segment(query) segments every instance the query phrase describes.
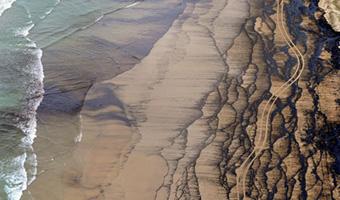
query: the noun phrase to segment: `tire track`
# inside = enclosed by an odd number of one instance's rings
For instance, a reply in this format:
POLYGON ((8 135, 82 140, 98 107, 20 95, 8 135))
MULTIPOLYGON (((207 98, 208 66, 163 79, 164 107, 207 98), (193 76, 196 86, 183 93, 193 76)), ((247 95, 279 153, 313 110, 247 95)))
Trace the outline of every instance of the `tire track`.
POLYGON ((253 163, 266 148, 266 144, 268 139, 268 132, 270 120, 271 112, 276 102, 280 95, 284 92, 299 79, 305 67, 304 57, 300 51, 291 39, 284 25, 283 21, 284 17, 283 12, 284 4, 282 0, 278 0, 277 5, 277 21, 280 34, 284 37, 284 39, 288 46, 292 49, 293 53, 297 59, 297 68, 291 78, 283 84, 275 91, 273 93, 270 98, 267 102, 261 116, 259 131, 259 141, 263 140, 262 141, 259 146, 255 146, 253 151, 249 155, 246 159, 241 165, 240 169, 240 173, 236 173, 237 194, 237 198, 241 200, 240 194, 242 193, 244 199, 246 196, 246 188, 245 190, 246 182, 246 178, 249 170, 253 163), (263 129, 264 117, 266 118, 265 123, 265 130, 263 134, 263 129), (255 158, 251 159, 252 155, 255 158), (242 184, 240 182, 242 178, 242 184), (266 117, 265 117, 266 112, 267 113, 266 117), (242 185, 240 188, 240 183, 242 185), (269 110, 267 110, 269 106, 269 110))

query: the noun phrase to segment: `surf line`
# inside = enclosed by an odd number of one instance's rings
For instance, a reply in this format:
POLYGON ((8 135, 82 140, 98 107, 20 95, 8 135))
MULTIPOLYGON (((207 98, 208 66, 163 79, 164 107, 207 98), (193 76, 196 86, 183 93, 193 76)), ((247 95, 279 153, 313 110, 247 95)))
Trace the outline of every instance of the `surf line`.
POLYGON ((254 149, 251 153, 241 165, 240 169, 240 173, 237 172, 236 176, 237 194, 237 198, 241 200, 240 193, 242 193, 244 198, 246 198, 246 177, 250 168, 253 163, 266 148, 267 138, 268 140, 268 134, 269 124, 271 112, 277 100, 284 91, 285 91, 299 79, 305 67, 304 57, 300 51, 291 39, 285 27, 283 22, 284 18, 283 14, 284 8, 283 1, 278 0, 277 5, 277 17, 276 15, 279 31, 283 37, 288 46, 292 49, 293 53, 297 59, 297 67, 294 73, 290 79, 283 84, 275 91, 273 93, 270 98, 267 102, 261 116, 259 131, 259 136, 260 142, 263 137, 262 143, 259 145, 255 145, 254 149), (263 124, 265 116, 266 110, 267 112, 265 124, 265 130, 263 134, 263 124), (242 178, 242 187, 240 187, 240 182, 242 178), (253 159, 249 161, 253 155, 255 155, 253 159), (267 110, 269 105, 269 110, 267 110))

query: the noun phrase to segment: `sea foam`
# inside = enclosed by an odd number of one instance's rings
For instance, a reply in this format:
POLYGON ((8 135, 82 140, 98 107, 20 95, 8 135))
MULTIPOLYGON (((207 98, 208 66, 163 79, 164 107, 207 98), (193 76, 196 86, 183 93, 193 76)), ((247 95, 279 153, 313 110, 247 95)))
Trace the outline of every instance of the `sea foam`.
POLYGON ((0 17, 4 11, 10 8, 15 1, 16 0, 0 0, 0 17))
MULTIPOLYGON (((20 26, 13 33, 14 38, 19 38, 26 45, 17 47, 19 48, 12 52, 25 52, 21 55, 27 55, 29 59, 25 61, 26 66, 23 65, 18 72, 28 79, 23 79, 23 84, 26 84, 26 98, 27 104, 20 114, 21 118, 16 125, 25 136, 21 138, 21 142, 16 141, 15 139, 11 140, 14 150, 3 152, 4 156, 0 158, 0 181, 6 181, 1 184, 0 193, 0 199, 5 198, 9 200, 19 200, 29 184, 31 184, 35 179, 37 172, 37 159, 33 149, 32 145, 36 136, 37 123, 36 116, 36 111, 42 100, 43 88, 43 80, 44 76, 43 71, 43 66, 41 60, 43 52, 30 37, 30 31, 35 25, 31 19, 31 16, 27 9, 27 17, 31 20, 20 26), (22 50, 18 49, 23 48, 22 50)), ((15 0, 0 0, 0 16, 5 10, 10 8, 15 0)))

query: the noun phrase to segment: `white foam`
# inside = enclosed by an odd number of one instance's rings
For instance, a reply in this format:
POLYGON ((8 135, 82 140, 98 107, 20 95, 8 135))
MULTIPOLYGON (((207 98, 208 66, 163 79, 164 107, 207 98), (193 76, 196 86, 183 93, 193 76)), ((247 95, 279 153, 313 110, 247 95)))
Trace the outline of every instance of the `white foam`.
POLYGON ((40 19, 44 19, 54 11, 52 10, 56 10, 55 9, 61 2, 61 0, 57 0, 53 7, 47 10, 44 14, 45 15, 40 16, 40 19))
MULTIPOLYGON (((37 77, 40 83, 41 82, 42 84, 44 76, 43 70, 43 66, 41 60, 43 52, 41 49, 36 49, 34 52, 35 56, 36 54, 37 59, 35 63, 36 68, 35 66, 33 73, 34 72, 35 77, 37 77)), ((37 109, 36 107, 35 109, 37 109)))
POLYGON ((24 166, 28 154, 24 153, 10 160, 7 160, 7 163, 1 163, 0 161, 0 169, 3 168, 2 170, 6 170, 6 178, 7 186, 6 184, 4 190, 8 195, 7 199, 10 200, 19 200, 21 197, 23 192, 27 187, 27 174, 24 166), (12 166, 12 168, 5 168, 5 165, 6 166, 12 166))
POLYGON ((34 57, 27 65, 28 69, 30 69, 30 75, 35 83, 30 87, 28 87, 28 93, 36 95, 36 94, 40 94, 40 96, 32 98, 29 102, 29 107, 27 111, 28 116, 28 120, 17 126, 22 130, 26 136, 22 138, 21 145, 26 151, 25 156, 21 161, 25 163, 22 167, 18 166, 16 174, 14 172, 13 174, 22 184, 17 188, 11 191, 8 191, 9 199, 12 200, 18 200, 22 197, 22 192, 34 181, 36 177, 37 167, 37 161, 36 156, 33 150, 32 145, 36 136, 37 126, 36 111, 41 102, 43 98, 43 81, 44 77, 42 61, 41 60, 43 52, 40 48, 37 48, 37 44, 29 38, 29 33, 31 29, 35 26, 31 20, 27 25, 18 29, 15 34, 18 37, 23 37, 29 42, 26 47, 32 47, 29 51, 34 57), (30 166, 27 168, 24 166, 30 166))
MULTIPOLYGON (((29 114, 28 119, 30 119, 17 126, 22 130, 26 136, 21 139, 21 148, 25 149, 25 152, 20 160, 20 162, 24 164, 18 165, 14 165, 13 170, 13 176, 19 183, 17 188, 12 188, 7 192, 9 200, 18 200, 21 198, 23 191, 27 189, 27 186, 31 184, 36 178, 37 172, 37 159, 32 146, 36 137, 37 128, 37 124, 36 111, 42 100, 43 96, 41 95, 40 97, 32 99, 29 106, 31 107, 27 113, 29 114)), ((41 48, 32 50, 32 54, 34 54, 36 59, 31 63, 32 74, 33 79, 38 82, 37 84, 38 88, 30 88, 30 92, 36 94, 36 91, 43 93, 42 81, 44 77, 43 72, 43 66, 41 62, 42 52, 41 48)), ((13 162, 19 162, 15 160, 13 162)))
POLYGON ((45 12, 45 15, 49 15, 54 9, 55 8, 53 8, 49 9, 49 10, 45 12))
POLYGON ((135 6, 139 4, 140 4, 139 0, 138 2, 135 2, 124 7, 127 8, 134 7, 135 6))
POLYGON ((79 122, 80 126, 79 133, 74 139, 75 144, 78 143, 80 143, 82 141, 83 135, 82 128, 83 130, 82 126, 83 122, 82 121, 82 116, 83 115, 79 114, 79 120, 80 124, 79 122))
POLYGON ((10 8, 15 1, 16 0, 0 0, 0 17, 4 11, 10 8))
MULTIPOLYGON (((28 61, 25 71, 27 68, 30 77, 32 77, 32 82, 28 83, 31 85, 27 88, 30 98, 28 108, 24 111, 27 115, 27 119, 21 123, 16 125, 22 130, 25 135, 21 140, 20 146, 16 148, 22 148, 23 153, 16 155, 10 154, 9 160, 0 160, 0 176, 6 176, 5 178, 6 182, 3 189, 7 196, 7 200, 20 200, 24 190, 35 180, 37 172, 37 159, 33 149, 32 145, 36 136, 37 126, 36 111, 42 100, 43 88, 43 77, 44 79, 43 66, 41 60, 43 51, 38 48, 36 43, 29 38, 29 34, 31 30, 35 25, 32 21, 28 21, 25 25, 18 28, 14 33, 16 37, 24 38, 27 41, 26 46, 28 52, 32 54, 33 58, 28 61), (37 97, 33 97, 33 95, 41 95, 37 97)), ((15 0, 0 0, 0 16, 6 10, 10 8, 15 0)), ((28 17, 31 18, 31 13, 27 10, 28 17)), ((53 11, 49 10, 47 14, 53 11)))
POLYGON ((104 16, 105 15, 101 15, 101 16, 97 18, 94 22, 80 28, 82 30, 84 30, 95 24, 101 20, 104 16))
POLYGON ((21 36, 26 37, 29 33, 29 32, 34 26, 34 25, 31 21, 31 23, 24 27, 18 28, 15 33, 15 36, 21 36))

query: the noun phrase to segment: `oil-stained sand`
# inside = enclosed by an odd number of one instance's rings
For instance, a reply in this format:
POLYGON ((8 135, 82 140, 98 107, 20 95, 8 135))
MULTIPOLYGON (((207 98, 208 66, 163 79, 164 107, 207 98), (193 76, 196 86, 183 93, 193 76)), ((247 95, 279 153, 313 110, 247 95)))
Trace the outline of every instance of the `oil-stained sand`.
MULTIPOLYGON (((339 126, 339 74, 334 56, 336 49, 331 41, 339 41, 339 36, 322 23, 316 12, 320 12, 314 1, 280 1, 212 0, 208 1, 187 2, 185 8, 172 24, 168 31, 156 42, 150 52, 129 70, 114 77, 94 82, 87 93, 79 115, 58 117, 61 129, 49 132, 53 135, 61 131, 74 129, 72 136, 67 136, 70 148, 66 148, 69 153, 53 158, 57 162, 39 163, 45 169, 28 190, 38 199, 45 199, 48 193, 54 199, 123 199, 133 200, 164 199, 339 199, 339 177, 337 152, 339 137, 336 131, 339 126), (262 125, 261 117, 267 103, 272 106, 265 121, 268 128, 263 135, 259 129, 262 125), (285 92, 279 87, 288 82, 291 77, 297 77, 295 81, 290 81, 285 92), (271 96, 278 93, 277 101, 270 101, 271 96), (247 171, 243 169, 247 162, 247 171)), ((47 159, 51 151, 61 152, 60 145, 36 156, 47 159)))

